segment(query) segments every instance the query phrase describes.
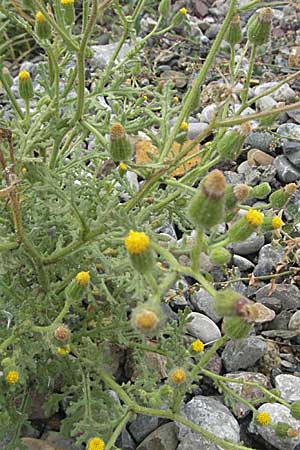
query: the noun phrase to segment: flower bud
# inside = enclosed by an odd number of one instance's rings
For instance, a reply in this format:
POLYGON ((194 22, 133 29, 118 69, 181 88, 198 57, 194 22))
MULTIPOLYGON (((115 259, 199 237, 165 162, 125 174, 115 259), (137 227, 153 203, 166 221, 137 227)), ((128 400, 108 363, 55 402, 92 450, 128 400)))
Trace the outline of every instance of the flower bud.
POLYGON ((25 70, 22 70, 19 74, 19 94, 22 99, 26 100, 30 100, 34 95, 34 94, 30 73, 25 70))
POLYGON ((14 363, 13 359, 8 357, 4 358, 1 362, 1 366, 4 368, 6 368, 13 365, 14 363))
POLYGON ((266 216, 268 217, 264 217, 264 219, 263 223, 261 227, 263 232, 273 231, 281 228, 284 224, 284 223, 280 217, 278 216, 266 216))
POLYGON ((232 242, 241 242, 247 239, 263 222, 263 215, 259 211, 255 210, 249 210, 245 216, 238 220, 232 225, 228 231, 228 236, 232 242))
POLYGON ((296 401, 291 404, 291 408, 290 410, 291 414, 295 419, 300 420, 300 402, 298 401, 296 401))
POLYGON ((162 16, 167 16, 169 14, 170 10, 171 3, 170 0, 161 0, 160 4, 159 5, 159 14, 162 16))
POLYGON ((49 39, 51 36, 51 27, 44 16, 41 11, 38 11, 35 18, 35 31, 38 37, 43 40, 45 39, 49 39))
POLYGON ((278 437, 283 438, 287 437, 287 433, 290 427, 287 423, 282 422, 278 422, 275 426, 275 432, 278 437))
POLYGON ((180 368, 176 368, 171 372, 170 377, 170 378, 175 385, 179 385, 184 383, 185 382, 187 378, 187 374, 185 370, 184 369, 179 367, 180 368))
POLYGON ((241 201, 245 200, 248 197, 250 189, 246 184, 240 184, 238 185, 227 185, 225 191, 225 206, 226 212, 235 209, 241 201))
POLYGON ((13 84, 13 80, 12 76, 11 76, 9 71, 8 68, 4 67, 3 66, 2 72, 2 76, 3 78, 6 82, 9 87, 11 87, 13 84))
POLYGON ((63 325, 61 325, 54 330, 54 338, 61 342, 66 342, 69 340, 70 336, 70 329, 63 325))
POLYGON ((132 157, 133 149, 126 135, 124 127, 120 123, 115 123, 110 130, 110 155, 114 161, 127 161, 132 157))
POLYGON ((239 301, 243 298, 239 293, 229 288, 222 290, 217 292, 213 303, 213 307, 216 313, 221 316, 233 316, 237 314, 236 310, 236 306, 239 301))
POLYGON ((226 180, 223 174, 220 170, 214 169, 216 170, 211 171, 204 180, 200 187, 200 191, 194 196, 190 204, 189 211, 190 221, 197 227, 211 228, 211 227, 220 223, 223 219, 224 213, 226 180))
POLYGON ((66 289, 65 293, 68 299, 76 301, 81 299, 85 291, 88 284, 89 284, 90 278, 89 272, 79 272, 66 289))
POLYGON ((251 189, 250 196, 251 198, 264 199, 269 195, 272 189, 271 188, 269 184, 270 183, 264 182, 260 184, 251 189))
POLYGON ((211 251, 209 257, 210 257, 210 261, 214 264, 219 265, 228 264, 231 259, 231 253, 226 249, 222 247, 218 247, 220 248, 216 248, 211 251))
POLYGON ((133 266, 138 272, 143 273, 147 272, 153 268, 154 262, 153 253, 150 247, 150 240, 148 236, 143 232, 141 232, 130 230, 128 235, 125 239, 125 246, 127 250, 130 255, 130 259, 133 266))
POLYGON ((294 183, 290 183, 283 188, 282 188, 272 193, 269 198, 272 207, 275 208, 279 209, 283 207, 287 202, 291 196, 292 195, 293 195, 297 188, 297 185, 294 183))
POLYGON ((242 318, 238 317, 225 317, 224 320, 224 331, 226 335, 232 339, 236 340, 237 339, 242 339, 247 337, 252 327, 252 325, 244 321, 242 318))
POLYGON ((174 392, 171 386, 170 386, 166 384, 161 387, 160 386, 159 393, 161 398, 164 399, 170 397, 174 392))
POLYGON ((135 308, 132 313, 132 317, 131 321, 133 328, 134 328, 146 335, 151 335, 155 332, 162 321, 163 314, 161 309, 158 305, 148 302, 145 303, 140 305, 135 308))
POLYGON ((233 46, 241 42, 243 37, 242 35, 242 31, 240 23, 240 17, 241 16, 237 15, 232 18, 232 19, 227 32, 225 39, 231 46, 233 46))
POLYGON ((64 20, 67 25, 71 25, 74 24, 75 20, 75 15, 74 0, 61 0, 61 4, 63 8, 64 12, 64 20))
POLYGON ((245 123, 237 128, 229 130, 223 135, 218 144, 219 153, 222 158, 226 160, 235 160, 240 154, 245 140, 251 130, 251 127, 249 123, 245 123))
POLYGON ((268 7, 264 7, 257 11, 250 19, 248 23, 248 38, 251 43, 258 46, 265 44, 269 41, 271 32, 273 13, 272 9, 268 7))

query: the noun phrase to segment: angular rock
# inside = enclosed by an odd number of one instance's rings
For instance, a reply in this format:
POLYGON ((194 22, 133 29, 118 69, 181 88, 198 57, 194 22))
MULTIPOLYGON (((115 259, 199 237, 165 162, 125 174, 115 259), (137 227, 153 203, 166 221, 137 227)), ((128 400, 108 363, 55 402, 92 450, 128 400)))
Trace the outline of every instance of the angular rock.
POLYGON ((249 259, 248 261, 248 259, 236 254, 236 255, 233 256, 233 264, 238 267, 240 271, 244 271, 253 270, 255 266, 249 259))
POLYGON ((225 367, 227 371, 236 371, 242 369, 246 369, 255 365, 260 359, 264 354, 267 348, 266 342, 262 339, 258 337, 252 336, 247 337, 247 338, 234 341, 229 341, 226 345, 224 350, 222 354, 222 359, 225 367))
POLYGON ((287 123, 280 125, 277 130, 277 133, 284 137, 288 137, 290 139, 294 138, 298 140, 300 140, 300 125, 292 123, 287 123))
POLYGON ((203 343, 207 343, 212 342, 218 340, 221 336, 220 330, 214 322, 203 314, 195 312, 192 312, 187 316, 193 320, 188 323, 186 327, 188 332, 193 336, 198 339, 200 339, 203 343))
POLYGON ((256 295, 256 299, 258 300, 265 297, 272 298, 278 298, 281 302, 281 308, 285 310, 296 309, 300 308, 300 292, 297 286, 289 284, 275 284, 273 287, 270 283, 257 290, 256 295))
POLYGON ((155 430, 149 435, 147 437, 137 448, 137 450, 176 450, 178 445, 178 441, 176 432, 177 428, 174 422, 170 422, 165 424, 164 424, 155 430))
POLYGON ((258 276, 265 275, 272 273, 273 271, 282 259, 284 255, 284 250, 282 246, 278 245, 266 244, 260 250, 258 259, 258 263, 254 270, 254 275, 258 276))
POLYGON ((253 148, 259 149, 265 152, 270 152, 272 148, 273 137, 272 134, 265 132, 252 132, 252 133, 248 135, 245 141, 245 144, 250 146, 253 148))
POLYGON ((249 150, 247 154, 247 160, 250 166, 261 166, 272 165, 274 161, 274 157, 258 149, 252 148, 254 149, 249 150))
MULTIPOLYGON (((182 412, 188 419, 218 437, 229 440, 235 443, 239 443, 239 425, 238 423, 228 408, 219 401, 211 397, 195 396, 191 401, 184 405, 182 412)), ((180 443, 177 450, 220 450, 218 446, 205 439, 199 434, 193 431, 185 426, 178 423, 178 436, 180 443)))
POLYGON ((249 238, 242 242, 234 243, 230 245, 234 253, 242 256, 246 256, 257 252, 264 244, 264 236, 256 234, 255 232, 251 234, 249 238))
POLYGON ((152 416, 138 415, 136 419, 130 424, 128 428, 131 434, 135 441, 139 444, 151 433, 157 428, 158 428, 159 422, 159 418, 155 416, 152 416))
MULTIPOLYGON (((102 45, 94 45, 91 47, 93 51, 93 55, 91 61, 91 65, 96 68, 103 69, 105 68, 114 52, 118 44, 116 43, 110 43, 112 44, 102 45)), ((119 56, 118 60, 122 60, 131 49, 131 47, 129 44, 125 43, 122 47, 119 56)))
MULTIPOLYGON (((279 450, 296 450, 296 446, 300 444, 300 435, 298 435, 294 438, 281 438, 276 435, 275 431, 272 427, 268 426, 264 426, 260 425, 253 421, 249 426, 249 431, 256 434, 260 435, 266 442, 270 444, 274 447, 279 450)), ((296 429, 296 430, 300 428, 300 421, 296 420, 291 416, 289 408, 285 406, 278 403, 265 403, 258 408, 258 413, 263 412, 267 412, 270 416, 272 420, 272 423, 276 424, 279 422, 283 422, 287 423, 290 427, 296 429)))
POLYGON ((293 375, 285 374, 280 374, 275 377, 275 383, 276 389, 280 390, 280 395, 282 399, 290 403, 297 401, 300 401, 300 378, 293 375))
POLYGON ((22 438, 22 443, 25 444, 28 450, 67 450, 66 448, 58 447, 46 441, 40 439, 28 438, 24 437, 26 438, 22 438))
POLYGON ((284 155, 279 155, 281 156, 276 157, 274 162, 278 175, 279 178, 286 183, 289 183, 294 182, 300 179, 300 170, 296 169, 298 168, 292 164, 284 155))
POLYGON ((195 311, 198 312, 203 313, 215 322, 220 322, 221 318, 215 311, 213 307, 213 298, 205 289, 201 288, 200 289, 192 294, 190 299, 191 303, 194 308, 195 311))
POLYGON ((300 336, 300 311, 296 311, 292 316, 290 319, 288 326, 289 329, 297 331, 300 336))
POLYGON ((300 169, 300 141, 298 141, 284 140, 283 144, 282 145, 284 154, 289 161, 295 166, 300 169))

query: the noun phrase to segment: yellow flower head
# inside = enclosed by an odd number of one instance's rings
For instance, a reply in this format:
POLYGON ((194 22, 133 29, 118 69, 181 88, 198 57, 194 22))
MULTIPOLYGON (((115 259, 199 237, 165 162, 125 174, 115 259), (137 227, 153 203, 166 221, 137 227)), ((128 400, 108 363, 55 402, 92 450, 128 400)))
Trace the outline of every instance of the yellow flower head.
POLYGON ((247 221, 251 226, 256 227, 260 226, 263 222, 263 215, 257 210, 252 209, 247 212, 246 216, 245 216, 247 221))
POLYGON ((178 96, 174 96, 172 100, 174 101, 172 102, 176 104, 179 103, 179 99, 178 96))
POLYGON ((147 95, 143 95, 143 99, 146 101, 148 98, 148 96, 147 95))
POLYGON ((178 385, 183 383, 186 381, 187 375, 184 369, 180 368, 175 368, 171 374, 171 380, 172 380, 174 384, 178 385))
POLYGON ((180 126, 180 131, 187 131, 188 129, 188 123, 184 121, 183 121, 180 126))
POLYGON ((72 5, 74 4, 74 0, 61 0, 61 5, 72 5))
POLYGON ((184 7, 179 10, 180 14, 185 15, 187 14, 188 10, 184 7))
POLYGON ((100 438, 96 437, 89 440, 88 445, 87 450, 104 450, 105 448, 105 444, 103 440, 100 438))
POLYGON ((155 312, 150 310, 144 309, 139 312, 138 312, 134 318, 134 324, 138 330, 139 330, 145 333, 153 331, 156 328, 159 321, 159 318, 155 312))
POLYGON ((21 171, 23 174, 27 173, 27 168, 25 167, 24 166, 21 170, 21 171))
POLYGON ((19 73, 19 77, 18 75, 20 81, 28 81, 26 80, 30 79, 30 73, 28 71, 24 70, 23 70, 19 73))
POLYGON ((194 341, 191 345, 191 346, 193 350, 194 351, 198 353, 202 352, 204 349, 204 343, 200 340, 198 339, 194 341))
POLYGON ((14 370, 10 370, 7 374, 5 378, 6 380, 9 384, 13 384, 17 383, 19 379, 19 375, 18 371, 14 370))
POLYGON ((63 347, 58 347, 56 348, 56 352, 61 356, 65 356, 69 354, 70 352, 70 347, 71 346, 67 345, 63 347))
POLYGON ((125 246, 127 250, 130 254, 139 254, 145 252, 148 248, 150 244, 150 240, 148 236, 143 232, 139 232, 131 230, 130 230, 128 235, 125 239, 125 246))
POLYGON ((42 23, 46 22, 46 18, 45 17, 41 11, 39 11, 37 12, 35 17, 37 22, 42 23))
POLYGON ((89 283, 90 279, 90 277, 89 272, 87 272, 81 271, 83 272, 79 272, 76 276, 76 282, 80 285, 87 285, 89 283))
POLYGON ((119 168, 120 170, 126 172, 127 170, 127 165, 125 163, 121 162, 120 161, 119 168))
POLYGON ((256 420, 259 425, 263 425, 264 426, 269 425, 271 421, 270 414, 266 412, 261 412, 256 416, 256 420))
POLYGON ((282 227, 284 224, 284 223, 280 217, 278 216, 276 216, 272 218, 272 226, 274 229, 278 229, 282 227))

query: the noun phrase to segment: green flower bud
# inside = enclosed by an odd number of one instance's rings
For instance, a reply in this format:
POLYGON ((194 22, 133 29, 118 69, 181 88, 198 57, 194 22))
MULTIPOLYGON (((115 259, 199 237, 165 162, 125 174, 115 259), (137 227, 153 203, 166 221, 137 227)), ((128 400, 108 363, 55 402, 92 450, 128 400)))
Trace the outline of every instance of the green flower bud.
POLYGON ((272 9, 268 7, 265 7, 256 12, 250 19, 248 23, 248 38, 251 43, 258 46, 265 44, 269 41, 271 32, 273 13, 272 9))
POLYGON ((229 288, 219 291, 218 291, 214 299, 213 306, 216 313, 221 316, 233 316, 237 315, 237 306, 239 301, 244 298, 240 294, 233 290, 229 288))
POLYGON ((183 21, 187 13, 187 9, 185 8, 181 8, 175 15, 172 21, 172 26, 175 27, 181 24, 183 21))
POLYGON ((170 10, 171 3, 170 0, 161 0, 160 4, 159 5, 159 14, 162 16, 167 16, 169 14, 170 10))
POLYGON ((239 203, 244 200, 248 197, 250 188, 245 184, 240 184, 238 185, 227 185, 225 191, 225 207, 226 211, 229 211, 237 207, 238 203, 239 203))
POLYGON ((192 223, 197 227, 211 228, 219 223, 223 220, 224 213, 226 180, 222 172, 216 169, 207 175, 200 187, 200 191, 195 195, 191 202, 189 209, 189 216, 192 223))
POLYGON ((136 329, 146 335, 151 335, 156 332, 158 328, 162 323, 164 318, 162 310, 160 306, 155 303, 149 302, 142 304, 138 305, 132 312, 131 325, 136 329))
POLYGON ((82 297, 90 280, 90 277, 89 272, 79 272, 76 276, 67 287, 65 290, 66 297, 72 301, 81 300, 82 297))
POLYGON ((10 74, 9 70, 5 67, 3 67, 2 72, 2 74, 3 78, 9 87, 11 87, 13 84, 13 79, 10 74))
POLYGON ((75 20, 75 15, 74 0, 61 0, 61 4, 63 8, 64 12, 64 20, 67 25, 71 25, 74 24, 75 20))
POLYGON ((160 386, 159 393, 161 398, 164 399, 165 399, 173 395, 174 391, 172 387, 166 384, 161 387, 160 386))
POLYGON ((216 248, 211 251, 209 257, 210 255, 210 261, 215 264, 218 265, 228 264, 231 258, 231 253, 226 249, 222 247, 218 248, 216 248))
POLYGON ((15 364, 13 359, 8 357, 4 358, 1 362, 1 366, 4 368, 10 367, 14 365, 15 364))
POLYGON ((132 157, 133 149, 126 135, 124 127, 120 123, 116 123, 111 127, 110 134, 110 152, 111 156, 114 161, 127 161, 132 157))
POLYGON ((22 99, 26 100, 30 100, 34 95, 34 93, 31 79, 30 74, 26 70, 22 70, 19 74, 19 94, 22 99))
POLYGON ((240 23, 240 17, 241 16, 237 15, 232 18, 232 19, 227 32, 225 39, 231 46, 233 46, 241 42, 243 38, 242 33, 242 31, 240 23))
POLYGON ((264 199, 270 194, 271 190, 269 183, 265 182, 255 186, 255 187, 251 189, 250 196, 251 198, 264 199))
POLYGON ((218 147, 219 153, 222 158, 226 160, 235 160, 239 155, 242 149, 243 144, 247 136, 251 132, 251 127, 249 123, 245 123, 236 129, 232 129, 225 133, 218 143, 218 147))
POLYGON ((51 36, 51 27, 44 16, 41 11, 38 11, 36 15, 35 27, 35 31, 38 37, 43 40, 45 39, 49 39, 51 36))
POLYGON ((275 432, 278 437, 283 438, 287 437, 289 435, 287 434, 290 427, 287 423, 282 422, 278 422, 275 426, 275 432))
POLYGON ((242 318, 238 317, 225 317, 224 320, 224 331, 226 335, 232 339, 236 340, 237 339, 242 339, 247 337, 251 329, 252 325, 244 321, 242 318))
POLYGON ((242 218, 238 220, 232 225, 228 231, 228 235, 232 243, 233 242, 241 242, 247 239, 263 222, 263 215, 259 211, 255 210, 249 210, 246 215, 242 218))
POLYGON ((291 408, 290 410, 291 414, 295 419, 300 420, 300 402, 298 401, 291 403, 291 408))
POLYGON ((133 231, 135 230, 130 230, 129 233, 125 239, 125 246, 129 254, 132 265, 137 271, 141 273, 145 273, 152 269, 154 265, 154 261, 153 252, 150 247, 150 240, 148 236, 143 232, 133 231))
POLYGON ((295 183, 291 183, 280 189, 272 193, 269 198, 272 207, 275 208, 279 209, 283 207, 296 190, 297 189, 297 185, 295 183))
POLYGON ((261 228, 263 232, 273 231, 281 228, 284 224, 284 223, 280 217, 278 216, 267 216, 265 217, 262 225, 261 228))

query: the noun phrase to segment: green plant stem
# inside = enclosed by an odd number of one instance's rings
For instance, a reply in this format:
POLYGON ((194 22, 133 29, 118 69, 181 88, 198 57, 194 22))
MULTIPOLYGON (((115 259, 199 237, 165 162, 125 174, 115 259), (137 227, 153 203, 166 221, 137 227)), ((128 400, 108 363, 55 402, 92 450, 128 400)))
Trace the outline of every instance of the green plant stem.
POLYGON ((25 119, 24 118, 24 115, 21 109, 18 104, 16 99, 5 79, 3 76, 2 71, 1 69, 0 71, 0 80, 5 91, 10 101, 13 108, 21 120, 25 119))
POLYGON ((59 69, 57 60, 50 44, 46 48, 46 49, 48 53, 50 61, 54 71, 54 95, 52 100, 52 104, 53 104, 57 114, 58 114, 59 102, 59 69))
POLYGON ((77 73, 78 79, 77 102, 77 109, 72 121, 72 124, 76 123, 77 121, 81 119, 83 114, 85 101, 85 54, 88 40, 93 30, 96 20, 97 16, 98 4, 98 0, 92 0, 92 4, 90 17, 89 21, 82 38, 79 49, 77 52, 77 73))
POLYGON ((249 63, 249 66, 246 79, 243 90, 242 97, 242 104, 238 111, 237 111, 236 115, 238 115, 245 109, 248 98, 249 89, 250 85, 250 82, 252 75, 254 67, 255 59, 256 55, 257 47, 256 45, 252 45, 249 63))
POLYGON ((73 302, 72 299, 67 298, 66 300, 63 308, 55 319, 50 325, 44 326, 32 326, 31 330, 34 332, 43 333, 49 332, 59 325, 61 323, 68 312, 73 302))
POLYGON ((16 242, 1 242, 0 245, 0 252, 5 251, 17 249, 19 246, 20 245, 16 242))
POLYGON ((244 48, 241 54, 234 71, 234 78, 235 80, 239 72, 241 64, 244 58, 247 53, 250 43, 250 42, 251 41, 247 40, 244 48))
POLYGON ((102 134, 92 125, 87 121, 86 120, 82 120, 81 123, 81 125, 95 136, 107 151, 108 148, 108 143, 102 134))
POLYGON ((235 12, 236 0, 231 0, 230 3, 229 8, 221 28, 200 71, 193 84, 193 86, 190 90, 182 106, 182 109, 174 126, 160 154, 159 161, 162 162, 168 154, 171 147, 179 130, 181 124, 184 120, 189 111, 194 98, 195 93, 198 92, 212 64, 226 32, 230 24, 232 18, 235 12))
POLYGON ((235 63, 235 49, 234 45, 231 45, 230 48, 230 68, 231 82, 234 83, 234 79, 235 63))
POLYGON ((112 434, 105 446, 105 450, 109 450, 113 447, 114 447, 116 441, 119 436, 129 420, 130 420, 132 413, 129 408, 129 410, 127 410, 112 434))
POLYGON ((203 229, 198 228, 196 231, 196 241, 194 246, 191 252, 191 267, 194 272, 198 273, 200 270, 200 257, 203 241, 204 236, 203 229))
POLYGON ((25 102, 25 106, 26 110, 25 115, 25 124, 26 128, 29 127, 30 117, 30 103, 29 99, 26 99, 25 102))
POLYGON ((152 292, 153 292, 154 296, 158 296, 159 291, 157 283, 152 273, 148 271, 144 274, 144 275, 147 282, 151 288, 152 292))
POLYGON ((250 9, 256 8, 254 9, 256 9, 264 7, 273 7, 287 5, 290 3, 288 0, 279 1, 269 2, 264 2, 261 0, 253 0, 248 3, 238 8, 238 12, 244 12, 250 9))
POLYGON ((130 406, 134 403, 127 393, 123 390, 121 386, 117 383, 115 381, 105 370, 101 368, 97 368, 97 373, 98 371, 99 375, 106 385, 116 392, 116 393, 119 397, 126 405, 130 406))
POLYGON ((237 393, 232 389, 230 388, 224 383, 220 381, 219 381, 222 391, 227 392, 230 396, 234 398, 238 401, 244 404, 254 413, 256 413, 256 409, 250 402, 246 400, 237 393))
POLYGON ((51 26, 55 29, 67 46, 70 49, 74 51, 78 51, 79 49, 78 45, 75 42, 65 31, 49 14, 47 9, 44 5, 40 0, 33 0, 34 3, 37 9, 38 10, 42 12, 44 16, 51 26))
MULTIPOLYGON (((293 269, 279 273, 259 276, 255 276, 255 280, 266 280, 273 279, 284 276, 284 277, 288 275, 292 275, 300 271, 300 268, 293 268, 293 269)), ((249 277, 241 277, 239 278, 228 280, 225 282, 215 282, 214 285, 226 285, 240 281, 246 281, 250 282, 249 277)))
POLYGON ((8 446, 7 450, 15 450, 17 444, 20 437, 21 429, 27 417, 26 412, 29 400, 29 392, 25 392, 22 401, 20 408, 18 411, 19 419, 14 431, 14 435, 8 446))

